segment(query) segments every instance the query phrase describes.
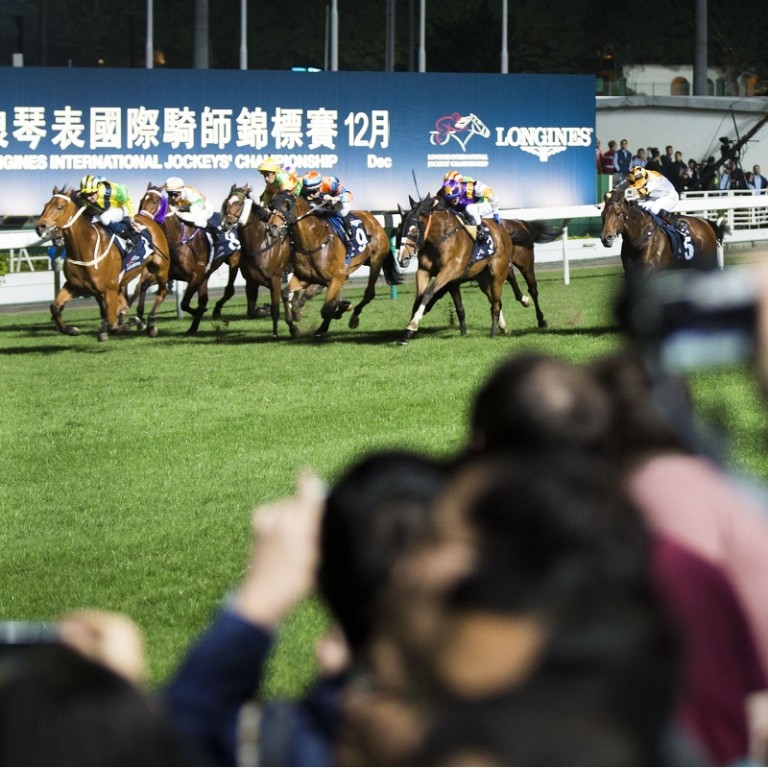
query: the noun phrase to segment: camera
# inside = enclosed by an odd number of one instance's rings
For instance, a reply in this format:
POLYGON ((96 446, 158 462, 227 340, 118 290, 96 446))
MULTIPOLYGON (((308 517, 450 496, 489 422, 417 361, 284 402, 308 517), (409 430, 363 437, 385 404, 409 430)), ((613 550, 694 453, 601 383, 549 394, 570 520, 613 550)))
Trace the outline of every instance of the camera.
POLYGON ((619 319, 628 335, 654 356, 661 367, 669 371, 684 372, 689 370, 741 364, 751 359, 755 349, 756 311, 756 293, 750 269, 742 267, 730 267, 721 271, 701 272, 682 270, 659 273, 628 281, 618 306, 619 319))
POLYGON ((58 644, 59 640, 56 625, 51 622, 21 621, 0 621, 0 653, 6 654, 22 651, 26 649, 58 644))

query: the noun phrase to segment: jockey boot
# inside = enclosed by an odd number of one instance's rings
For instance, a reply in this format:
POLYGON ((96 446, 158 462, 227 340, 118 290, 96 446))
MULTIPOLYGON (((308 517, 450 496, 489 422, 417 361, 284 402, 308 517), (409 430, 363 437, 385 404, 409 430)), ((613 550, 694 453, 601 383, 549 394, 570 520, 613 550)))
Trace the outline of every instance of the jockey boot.
POLYGON ((482 223, 477 226, 476 239, 476 244, 481 245, 489 244, 489 237, 488 232, 486 228, 482 223))
POLYGON ((353 232, 351 223, 348 215, 341 217, 342 222, 344 231, 346 236, 347 244, 350 245, 353 243, 353 232))
POLYGON ((690 236, 690 230, 686 221, 685 221, 678 215, 674 213, 668 213, 669 221, 674 227, 684 238, 690 236))

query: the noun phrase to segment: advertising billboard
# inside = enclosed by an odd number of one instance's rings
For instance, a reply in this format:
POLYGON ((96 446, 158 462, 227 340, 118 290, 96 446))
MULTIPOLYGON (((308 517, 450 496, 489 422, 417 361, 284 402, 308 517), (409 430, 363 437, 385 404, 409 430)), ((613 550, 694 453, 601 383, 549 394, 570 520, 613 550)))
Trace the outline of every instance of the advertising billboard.
POLYGON ((217 208, 233 185, 250 184, 258 194, 264 186, 256 167, 269 155, 303 173, 313 169, 339 177, 354 195, 354 208, 377 211, 395 210, 413 197, 436 191, 446 171, 455 169, 491 185, 502 208, 593 204, 595 184, 594 142, 595 122, 594 76, 567 75, 406 73, 50 68, 3 68, 0 95, 0 215, 35 215, 41 211, 54 186, 77 185, 82 175, 93 174, 128 185, 136 203, 149 183, 160 184, 172 174, 199 188, 217 208))

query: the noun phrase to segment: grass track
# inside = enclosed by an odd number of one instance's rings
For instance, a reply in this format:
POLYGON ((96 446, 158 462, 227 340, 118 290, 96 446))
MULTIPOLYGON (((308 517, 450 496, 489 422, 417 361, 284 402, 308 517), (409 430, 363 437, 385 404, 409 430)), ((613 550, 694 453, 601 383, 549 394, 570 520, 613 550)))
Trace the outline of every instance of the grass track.
MULTIPOLYGON (((195 634, 204 626, 222 595, 238 580, 247 550, 250 512, 255 505, 290 491, 298 469, 309 465, 330 481, 348 462, 367 451, 386 446, 405 446, 440 455, 455 451, 465 438, 467 411, 474 391, 501 359, 523 349, 535 349, 583 362, 620 345, 610 307, 620 276, 618 269, 589 267, 571 273, 571 286, 564 286, 560 270, 543 270, 539 276, 541 305, 551 327, 537 330, 533 309, 522 309, 506 292, 505 316, 514 333, 508 338, 488 339, 490 320, 487 300, 473 284, 463 290, 470 334, 461 339, 447 297, 424 320, 417 338, 406 348, 396 344, 409 319, 414 287, 400 286, 395 301, 382 283, 376 300, 364 310, 357 332, 336 320, 327 339, 304 337, 271 339, 271 320, 246 320, 242 295, 229 302, 219 323, 206 316, 196 337, 186 337, 187 319, 177 320, 172 305, 161 312, 158 339, 149 339, 134 331, 99 345, 97 310, 74 301, 64 312, 66 321, 80 325, 81 337, 56 334, 47 311, 0 315, 0 384, 3 397, 0 562, 0 615, 7 618, 47 618, 72 607, 93 606, 125 611, 146 631, 153 682, 163 681, 195 634)), ((765 475, 766 417, 748 372, 739 370, 695 376, 693 384, 702 409, 724 415, 732 436, 736 465, 765 475)), ((269 672, 269 692, 295 693, 312 677, 309 642, 326 623, 321 606, 309 600, 287 626, 269 672)), ((302 326, 309 331, 319 324, 320 299, 307 304, 302 326)), ((344 297, 356 301, 363 288, 351 285, 344 297)))

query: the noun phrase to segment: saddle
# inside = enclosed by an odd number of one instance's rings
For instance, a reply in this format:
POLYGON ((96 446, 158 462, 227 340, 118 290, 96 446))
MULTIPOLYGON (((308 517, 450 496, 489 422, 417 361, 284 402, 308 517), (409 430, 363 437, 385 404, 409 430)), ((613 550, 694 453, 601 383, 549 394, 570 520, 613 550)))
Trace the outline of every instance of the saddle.
POLYGON ((462 224, 467 232, 472 238, 474 242, 473 249, 470 259, 470 264, 489 258, 497 251, 489 229, 483 222, 478 227, 466 214, 457 212, 456 216, 462 224), (481 242, 478 242, 477 235, 481 228, 485 235, 481 242))
POLYGON ((690 234, 685 236, 671 224, 656 214, 648 212, 658 226, 667 235, 673 252, 677 258, 686 261, 693 259, 696 249, 690 234))
POLYGON ((363 252, 367 247, 370 241, 370 237, 365 228, 363 221, 351 213, 347 218, 351 230, 350 235, 347 234, 343 222, 339 216, 328 216, 328 221, 335 234, 339 237, 346 247, 347 253, 345 260, 347 264, 356 256, 363 252))

